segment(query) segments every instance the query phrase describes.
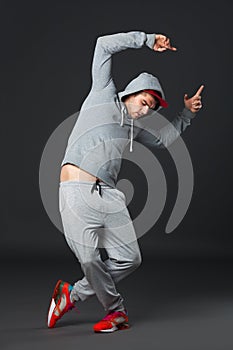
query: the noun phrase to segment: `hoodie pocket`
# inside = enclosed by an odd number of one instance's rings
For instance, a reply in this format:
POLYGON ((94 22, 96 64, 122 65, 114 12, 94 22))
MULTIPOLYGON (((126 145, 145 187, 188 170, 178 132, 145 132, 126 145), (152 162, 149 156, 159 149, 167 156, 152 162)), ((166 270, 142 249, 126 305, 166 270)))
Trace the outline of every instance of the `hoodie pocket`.
POLYGON ((125 202, 126 202, 126 198, 124 194, 124 193, 117 189, 115 189, 116 193, 116 196, 125 202))

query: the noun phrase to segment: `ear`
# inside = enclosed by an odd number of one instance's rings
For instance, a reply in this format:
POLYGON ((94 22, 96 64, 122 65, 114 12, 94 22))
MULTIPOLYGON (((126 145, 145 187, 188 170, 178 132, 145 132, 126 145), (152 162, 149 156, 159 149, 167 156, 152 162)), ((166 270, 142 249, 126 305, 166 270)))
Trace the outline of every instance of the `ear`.
POLYGON ((131 99, 131 98, 136 96, 135 92, 134 94, 131 94, 124 96, 125 97, 121 100, 124 102, 126 102, 131 99))

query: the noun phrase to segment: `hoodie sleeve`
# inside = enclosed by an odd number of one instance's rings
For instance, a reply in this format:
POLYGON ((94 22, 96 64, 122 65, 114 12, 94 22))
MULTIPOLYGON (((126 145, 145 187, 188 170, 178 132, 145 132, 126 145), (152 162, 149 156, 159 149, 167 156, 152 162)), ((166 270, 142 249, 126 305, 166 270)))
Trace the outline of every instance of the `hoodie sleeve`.
POLYGON ((110 86, 114 87, 114 83, 112 77, 111 71, 112 55, 118 52, 125 50, 129 48, 133 48, 138 49, 145 45, 152 49, 154 44, 155 38, 155 34, 147 34, 143 32, 130 32, 126 33, 121 33, 99 37, 97 40, 95 49, 94 54, 92 68, 92 90, 100 90, 110 86))
POLYGON ((158 131, 152 130, 148 128, 140 131, 136 137, 135 140, 141 143, 150 148, 166 148, 170 146, 188 126, 191 125, 191 118, 192 120, 196 115, 186 108, 184 108, 182 112, 177 115, 173 120, 173 121, 169 123, 158 131))

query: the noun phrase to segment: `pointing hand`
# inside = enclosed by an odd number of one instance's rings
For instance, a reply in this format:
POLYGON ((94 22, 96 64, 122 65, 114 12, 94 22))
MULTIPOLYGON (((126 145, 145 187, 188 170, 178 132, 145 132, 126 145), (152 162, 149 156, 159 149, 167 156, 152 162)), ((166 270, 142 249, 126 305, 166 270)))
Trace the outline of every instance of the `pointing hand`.
POLYGON ((191 112, 195 113, 199 111, 202 107, 201 96, 201 92, 203 91, 204 87, 204 85, 201 85, 199 89, 198 89, 196 93, 193 97, 189 98, 187 94, 184 95, 184 101, 185 107, 191 111, 191 112))
POLYGON ((174 51, 178 50, 176 48, 171 46, 170 41, 171 40, 164 35, 160 34, 156 34, 155 41, 153 49, 155 51, 162 52, 168 50, 174 51))

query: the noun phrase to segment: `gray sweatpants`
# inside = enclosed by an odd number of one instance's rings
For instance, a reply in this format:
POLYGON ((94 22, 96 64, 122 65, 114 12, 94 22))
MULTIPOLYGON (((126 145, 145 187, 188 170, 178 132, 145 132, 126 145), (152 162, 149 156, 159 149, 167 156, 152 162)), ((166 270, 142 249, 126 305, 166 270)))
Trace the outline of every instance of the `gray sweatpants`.
POLYGON ((123 299, 116 289, 116 283, 128 275, 140 265, 141 261, 141 256, 133 224, 128 211, 124 194, 117 189, 115 189, 102 182, 98 184, 92 182, 78 181, 66 181, 60 183, 59 194, 59 206, 66 240, 69 246, 80 262, 84 277, 76 282, 72 291, 71 298, 84 301, 89 297, 95 294, 103 306, 106 311, 117 310, 124 310, 123 299), (102 261, 99 248, 105 248, 108 256, 108 260, 102 261))

